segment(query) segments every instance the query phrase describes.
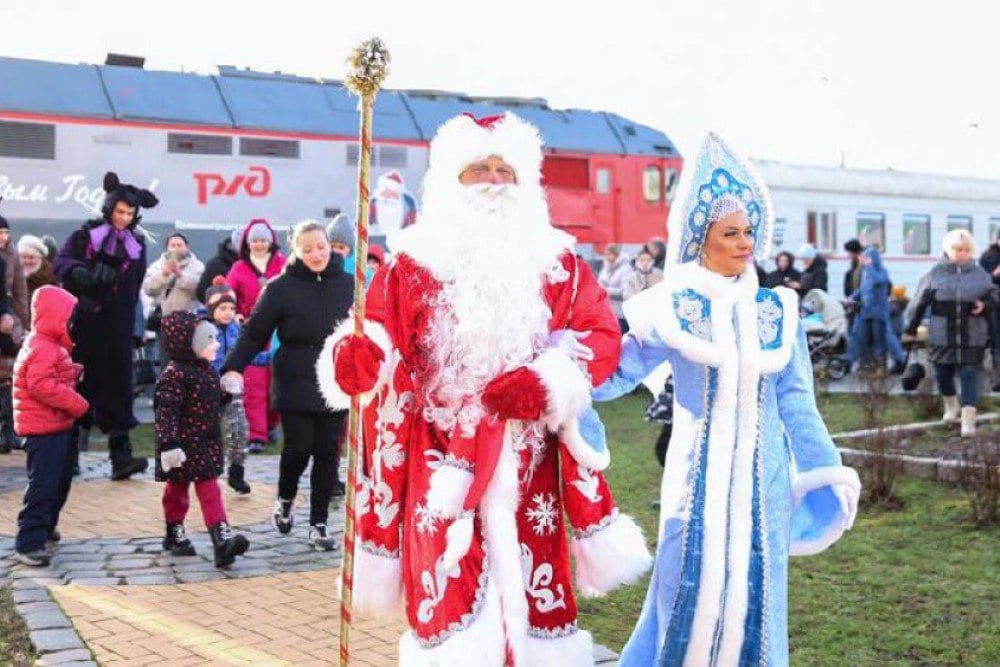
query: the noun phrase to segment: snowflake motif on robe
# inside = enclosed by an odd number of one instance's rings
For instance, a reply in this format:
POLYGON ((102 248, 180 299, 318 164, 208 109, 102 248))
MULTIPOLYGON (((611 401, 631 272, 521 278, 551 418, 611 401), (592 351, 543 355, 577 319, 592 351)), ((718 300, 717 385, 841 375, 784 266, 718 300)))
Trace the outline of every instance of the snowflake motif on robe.
POLYGON ((706 298, 691 289, 685 289, 673 295, 674 308, 682 330, 696 337, 707 341, 711 340, 710 304, 706 298))
POLYGON ((417 504, 415 507, 416 523, 416 530, 422 535, 436 535, 438 528, 438 523, 439 519, 427 508, 426 504, 417 504))
POLYGON ((538 493, 533 496, 532 501, 533 505, 526 509, 525 513, 527 517, 533 524, 532 528, 536 535, 540 536, 551 535, 555 532, 558 517, 553 494, 549 493, 538 493))
POLYGON ((570 275, 561 262, 557 258, 550 267, 546 269, 546 276, 551 284, 558 284, 564 282, 569 279, 570 275))
POLYGON ((770 290, 760 290, 757 295, 758 325, 758 335, 761 347, 765 350, 771 350, 780 347, 783 308, 778 295, 770 290))

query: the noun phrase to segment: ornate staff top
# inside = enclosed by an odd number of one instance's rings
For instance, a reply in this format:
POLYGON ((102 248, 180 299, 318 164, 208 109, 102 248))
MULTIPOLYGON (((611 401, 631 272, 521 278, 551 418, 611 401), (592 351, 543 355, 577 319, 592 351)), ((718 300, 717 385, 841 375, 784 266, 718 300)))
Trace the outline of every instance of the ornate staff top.
POLYGON ((345 82, 349 90, 362 97, 371 96, 378 92, 388 73, 388 68, 390 61, 390 55, 382 40, 377 37, 372 37, 356 47, 347 59, 348 71, 345 82))

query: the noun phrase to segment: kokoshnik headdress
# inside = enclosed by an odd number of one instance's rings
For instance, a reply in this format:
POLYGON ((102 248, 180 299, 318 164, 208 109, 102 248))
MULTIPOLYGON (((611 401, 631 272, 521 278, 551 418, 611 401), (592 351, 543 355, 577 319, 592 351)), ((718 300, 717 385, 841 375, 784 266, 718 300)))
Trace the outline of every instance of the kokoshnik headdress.
POLYGON ((768 189, 752 166, 728 146, 724 140, 714 133, 709 133, 704 140, 693 163, 685 165, 681 183, 668 218, 668 260, 681 264, 699 260, 707 231, 710 225, 737 211, 744 211, 755 233, 754 256, 764 257, 769 253, 774 222, 774 213, 768 189))

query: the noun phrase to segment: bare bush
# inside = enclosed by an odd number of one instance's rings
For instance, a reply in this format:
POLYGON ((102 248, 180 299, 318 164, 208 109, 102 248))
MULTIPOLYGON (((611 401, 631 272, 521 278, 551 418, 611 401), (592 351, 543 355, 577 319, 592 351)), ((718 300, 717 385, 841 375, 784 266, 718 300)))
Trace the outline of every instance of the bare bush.
POLYGON ((868 391, 859 395, 861 409, 863 413, 866 427, 872 431, 867 437, 867 449, 869 453, 861 467, 862 485, 862 504, 870 507, 875 506, 894 510, 903 508, 903 502, 897 492, 898 480, 903 471, 902 461, 891 452, 894 441, 893 436, 885 430, 887 409, 889 400, 889 391, 892 381, 882 365, 862 369, 861 376, 867 385, 868 391))
POLYGON ((962 451, 959 475, 959 483, 968 500, 974 524, 979 528, 991 527, 1000 524, 1000 433, 992 429, 980 431, 976 437, 967 441, 962 451))

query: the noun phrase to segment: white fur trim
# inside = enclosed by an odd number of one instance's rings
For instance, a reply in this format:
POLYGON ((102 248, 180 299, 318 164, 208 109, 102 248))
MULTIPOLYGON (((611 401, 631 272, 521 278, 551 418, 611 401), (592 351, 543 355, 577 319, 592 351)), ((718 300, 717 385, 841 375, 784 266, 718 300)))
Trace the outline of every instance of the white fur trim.
POLYGON ((444 571, 449 571, 457 567, 460 560, 467 554, 472 542, 474 529, 473 513, 469 513, 456 519, 448 528, 446 532, 446 547, 442 556, 441 567, 444 571))
POLYGON ((430 648, 423 648, 411 630, 405 632, 399 641, 399 666, 404 667, 439 667, 451 665, 479 664, 484 665, 503 665, 505 660, 505 639, 499 592, 493 581, 489 579, 482 609, 476 619, 466 628, 454 634, 441 644, 430 648))
POLYGON ((537 128, 508 111, 504 117, 490 128, 481 127, 474 120, 463 114, 450 119, 440 126, 430 145, 429 156, 429 168, 457 179, 460 173, 470 164, 493 155, 498 156, 514 168, 518 184, 527 182, 536 183, 541 179, 542 141, 537 128))
POLYGON ((427 493, 427 507, 430 512, 443 518, 452 519, 458 516, 461 512, 473 480, 473 473, 452 465, 442 464, 432 472, 427 493))
POLYGON ((632 518, 620 513, 612 522, 600 530, 586 537, 572 540, 571 549, 576 565, 575 580, 577 588, 584 597, 602 596, 620 586, 634 583, 652 566, 652 557, 641 529, 632 518))
POLYGON ((782 331, 780 347, 774 350, 760 350, 761 360, 760 364, 762 373, 775 373, 786 367, 791 358, 800 325, 798 294, 793 290, 783 287, 778 287, 773 290, 779 298, 783 307, 782 320, 782 331))
MULTIPOLYGON (((517 525, 516 514, 519 505, 518 480, 518 458, 512 448, 510 424, 505 428, 503 444, 495 473, 480 503, 480 507, 485 549, 489 560, 490 574, 497 587, 501 599, 503 624, 513 657, 515 665, 527 664, 528 606, 524 585, 521 562, 521 551, 517 525)), ((455 664, 466 664, 470 658, 467 654, 463 660, 455 664)))
POLYGON ((357 613, 368 616, 373 616, 394 614, 402 609, 403 597, 401 563, 400 559, 370 553, 359 543, 355 550, 353 564, 353 594, 352 601, 357 613))
POLYGON ((591 383, 574 361, 561 351, 556 349, 546 349, 528 367, 537 374, 546 390, 547 404, 542 420, 551 431, 557 432, 561 426, 587 409, 591 404, 591 383))
MULTIPOLYGON (((341 340, 354 332, 354 317, 349 317, 342 321, 326 339, 315 365, 315 371, 321 394, 328 408, 334 410, 350 409, 351 398, 337 384, 333 355, 334 346, 341 340)), ((364 332, 384 351, 386 359, 381 366, 379 380, 372 390, 361 395, 362 404, 367 404, 390 378, 391 370, 394 366, 390 361, 393 355, 393 349, 390 337, 382 325, 370 320, 365 320, 364 332)))
POLYGON ((551 638, 529 637, 527 642, 528 650, 528 656, 527 667, 572 667, 594 665, 593 646, 593 641, 589 632, 579 630, 566 636, 551 638))
POLYGON ((576 417, 572 417, 565 422, 559 432, 559 438, 574 459, 580 466, 597 471, 604 471, 610 463, 610 450, 606 445, 603 451, 599 452, 592 448, 585 440, 579 429, 579 423, 576 417))
MULTIPOLYGON (((841 486, 853 499, 853 506, 857 508, 857 501, 860 495, 861 483, 856 471, 852 468, 845 466, 827 466, 796 474, 792 482, 792 510, 810 492, 828 486, 841 486)), ((806 541, 797 541, 790 544, 789 551, 790 556, 806 556, 818 554, 830 547, 841 537, 845 530, 841 522, 832 522, 818 539, 806 541)), ((847 517, 847 524, 853 523, 854 516, 847 517)))

